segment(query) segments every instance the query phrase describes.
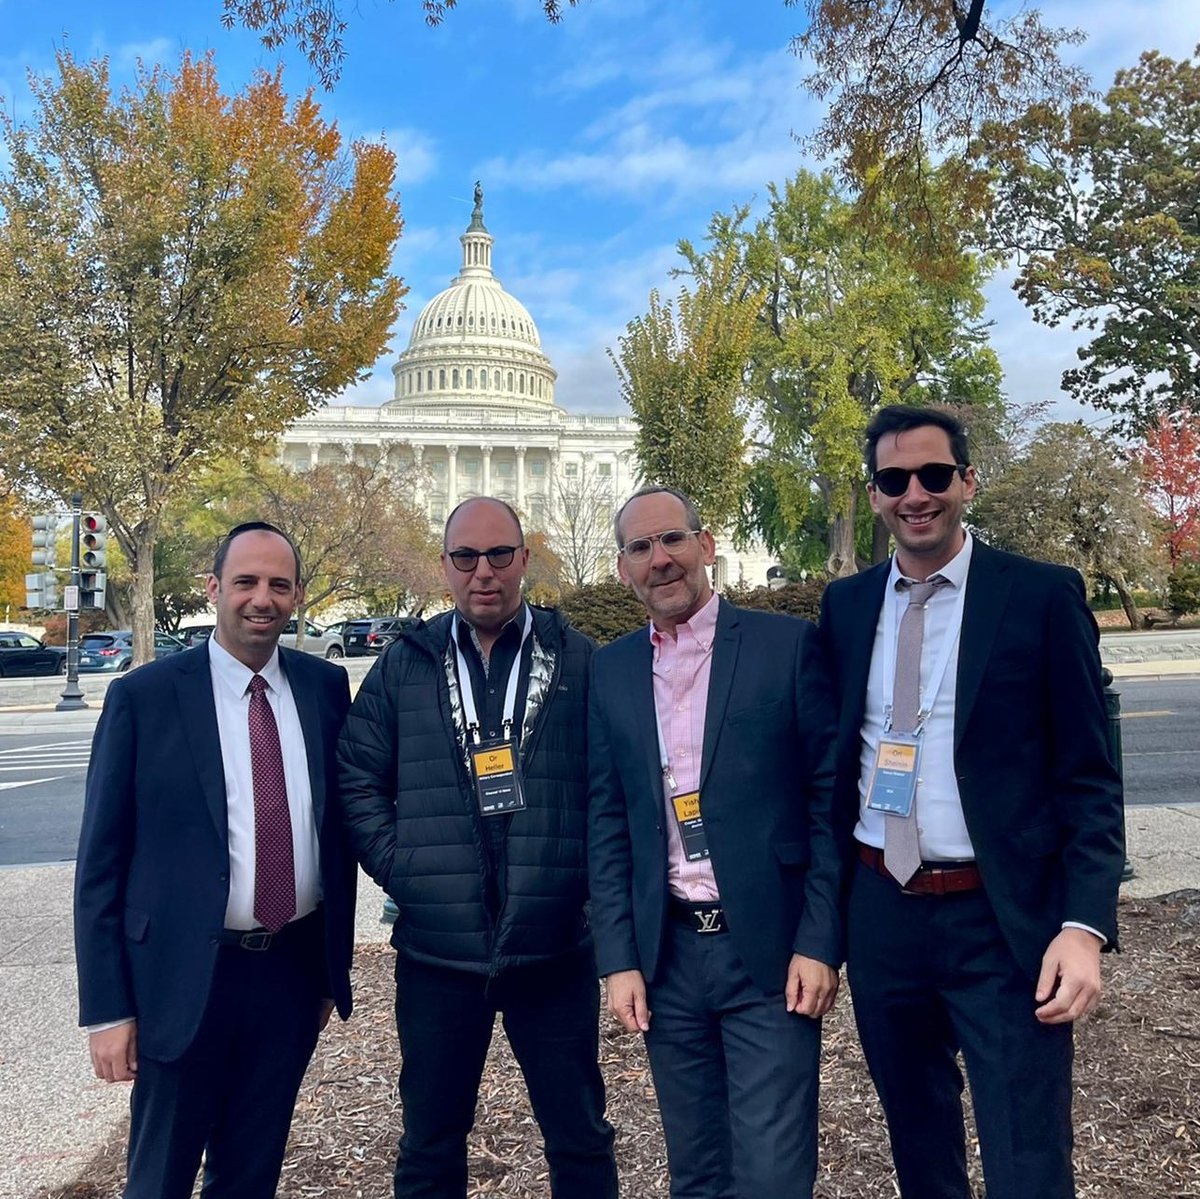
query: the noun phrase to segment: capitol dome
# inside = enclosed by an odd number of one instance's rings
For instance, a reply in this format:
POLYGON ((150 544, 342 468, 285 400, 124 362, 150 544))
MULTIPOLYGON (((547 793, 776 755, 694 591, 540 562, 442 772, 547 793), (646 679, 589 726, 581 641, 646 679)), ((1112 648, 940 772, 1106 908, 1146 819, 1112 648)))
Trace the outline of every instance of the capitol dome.
POLYGON ((415 320, 408 347, 394 365, 395 390, 392 404, 419 405, 472 404, 494 409, 544 409, 553 406, 556 373, 541 349, 537 328, 527 309, 504 289, 491 270, 493 239, 483 223, 482 190, 477 183, 471 223, 460 239, 463 253, 461 270, 450 286, 428 302, 415 320))

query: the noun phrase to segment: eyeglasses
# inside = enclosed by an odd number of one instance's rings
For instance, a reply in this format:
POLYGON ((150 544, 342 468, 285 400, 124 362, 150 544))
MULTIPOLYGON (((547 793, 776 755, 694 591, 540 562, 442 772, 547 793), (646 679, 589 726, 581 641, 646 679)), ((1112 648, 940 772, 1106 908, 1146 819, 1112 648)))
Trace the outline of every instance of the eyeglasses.
POLYGON ((907 492, 912 475, 916 475, 921 487, 930 494, 941 494, 947 490, 956 474, 964 478, 968 467, 964 464, 928 463, 912 470, 898 467, 888 467, 875 471, 871 480, 876 489, 888 497, 895 498, 902 496, 907 492))
POLYGON ((447 555, 457 570, 464 573, 469 573, 475 570, 481 557, 486 557, 490 566, 495 569, 501 569, 510 565, 513 561, 516 551, 524 545, 515 546, 496 546, 483 550, 464 548, 449 551, 447 555))
POLYGON ((620 552, 629 562, 639 563, 647 560, 652 556, 654 542, 658 542, 666 553, 676 556, 684 552, 690 538, 698 535, 702 530, 671 530, 655 535, 633 539, 625 543, 620 552))

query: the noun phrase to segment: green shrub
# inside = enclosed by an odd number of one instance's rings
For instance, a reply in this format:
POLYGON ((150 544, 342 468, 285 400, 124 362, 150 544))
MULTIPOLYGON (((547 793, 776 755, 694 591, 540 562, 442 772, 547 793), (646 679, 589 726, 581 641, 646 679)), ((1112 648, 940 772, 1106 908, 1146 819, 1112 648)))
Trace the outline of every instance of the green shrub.
POLYGON ((574 627, 603 645, 648 623, 648 617, 641 603, 630 589, 615 580, 582 586, 563 595, 560 608, 574 627))
POLYGON ((776 590, 766 586, 751 587, 742 582, 726 588, 723 595, 732 603, 742 607, 781 613, 816 621, 818 620, 821 597, 826 585, 826 580, 822 578, 798 582, 791 582, 776 590))
POLYGON ((1173 615, 1177 617, 1191 614, 1200 611, 1200 564, 1189 562, 1181 562, 1168 574, 1166 606, 1173 615))

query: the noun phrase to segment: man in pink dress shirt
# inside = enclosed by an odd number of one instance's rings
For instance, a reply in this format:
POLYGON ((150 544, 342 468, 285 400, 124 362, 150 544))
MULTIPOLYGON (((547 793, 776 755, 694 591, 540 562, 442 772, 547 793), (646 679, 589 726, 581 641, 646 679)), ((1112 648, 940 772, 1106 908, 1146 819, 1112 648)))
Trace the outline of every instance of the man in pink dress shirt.
POLYGON ((804 620, 736 608, 715 596, 707 576, 716 548, 690 499, 673 489, 649 486, 628 500, 616 517, 619 577, 642 599, 652 623, 595 654, 589 705, 589 867, 596 952, 610 1010, 626 1029, 644 1033, 661 1110, 674 1199, 802 1199, 811 1195, 815 1172, 820 1019, 835 1000, 842 949, 838 899, 847 829, 834 829, 832 814, 833 705, 814 627, 804 620))

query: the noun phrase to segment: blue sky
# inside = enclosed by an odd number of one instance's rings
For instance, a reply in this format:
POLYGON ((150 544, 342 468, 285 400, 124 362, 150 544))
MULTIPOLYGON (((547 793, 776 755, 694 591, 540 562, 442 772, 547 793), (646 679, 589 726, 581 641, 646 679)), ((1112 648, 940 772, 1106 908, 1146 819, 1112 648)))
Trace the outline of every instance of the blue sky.
MULTIPOLYGON (((806 162, 795 140, 818 122, 821 110, 798 86, 806 68, 787 48, 803 25, 803 6, 786 8, 782 0, 585 0, 555 27, 543 20, 538 0, 462 0, 438 30, 424 26, 418 0, 346 0, 348 55, 342 79, 331 93, 317 92, 324 110, 348 137, 383 137, 398 156, 398 189, 406 225, 393 264, 411 290, 387 352, 367 380, 350 390, 345 401, 375 405, 391 397, 391 367, 424 303, 449 283, 459 264, 458 236, 469 221, 473 181, 483 179, 487 225, 496 239, 493 262, 502 283, 530 309, 558 375, 557 402, 578 411, 620 411, 615 375, 604 351, 645 307, 651 287, 673 293, 678 238, 701 239, 711 213, 765 196, 767 181, 781 181, 806 162)), ((249 31, 222 29, 219 0, 186 0, 174 5, 119 0, 0 0, 0 83, 6 107, 28 115, 27 71, 49 72, 56 46, 67 45, 78 58, 107 55, 117 80, 130 79, 136 59, 174 64, 183 50, 214 51, 223 86, 235 90, 256 67, 272 68, 277 60, 249 31)), ((1090 38, 1071 52, 1102 88, 1145 48, 1185 57, 1200 43, 1200 6, 1192 0, 1061 0, 1040 5, 1049 23, 1082 27, 1090 38)), ((1074 363, 1075 334, 1036 326, 1001 276, 989 286, 989 310, 1010 396, 1021 401, 1057 399, 1062 369, 1074 363)), ((316 84, 306 63, 292 51, 284 51, 285 84, 294 94, 316 84)))

